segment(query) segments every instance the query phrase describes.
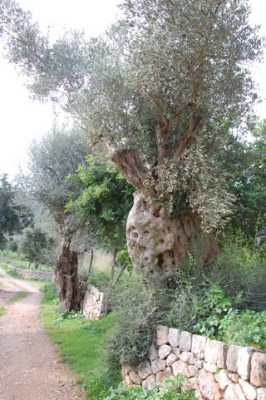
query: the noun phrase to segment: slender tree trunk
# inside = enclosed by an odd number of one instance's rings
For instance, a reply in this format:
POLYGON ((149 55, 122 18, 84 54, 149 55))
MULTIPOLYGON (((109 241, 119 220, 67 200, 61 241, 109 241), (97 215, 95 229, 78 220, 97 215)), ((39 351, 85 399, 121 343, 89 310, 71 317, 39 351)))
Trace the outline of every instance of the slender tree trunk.
POLYGON ((138 271, 143 273, 151 280, 157 283, 161 283, 173 278, 178 279, 178 272, 181 263, 185 261, 190 253, 198 263, 207 264, 214 260, 218 253, 218 248, 213 235, 202 232, 199 215, 191 212, 188 212, 178 217, 170 218, 162 205, 154 203, 140 192, 136 192, 134 196, 134 204, 132 209, 129 214, 127 224, 127 239, 128 249, 134 268, 138 271))
POLYGON ((92 266, 93 265, 94 253, 93 249, 91 249, 90 252, 91 252, 90 255, 90 260, 89 265, 88 276, 91 276, 92 266))
POLYGON ((55 269, 54 273, 55 277, 55 282, 60 301, 61 303, 60 307, 61 311, 79 310, 81 308, 81 304, 84 297, 84 283, 79 280, 78 275, 78 257, 76 252, 70 250, 70 241, 64 241, 61 250, 61 252, 57 260, 55 269))

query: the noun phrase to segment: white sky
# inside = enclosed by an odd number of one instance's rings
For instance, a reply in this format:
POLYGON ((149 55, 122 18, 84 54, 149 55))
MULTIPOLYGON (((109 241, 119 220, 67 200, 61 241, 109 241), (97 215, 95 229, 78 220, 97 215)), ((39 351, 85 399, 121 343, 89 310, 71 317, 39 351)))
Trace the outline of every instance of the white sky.
MULTIPOLYGON (((1 111, 0 132, 0 174, 5 173, 12 177, 17 173, 19 165, 24 165, 27 157, 27 149, 34 138, 38 138, 47 133, 51 127, 54 119, 52 107, 30 99, 29 94, 23 83, 23 78, 19 75, 11 64, 0 58, 0 107, 1 111)), ((34 18, 45 32, 50 26, 50 32, 56 34, 60 32, 65 28, 84 29, 89 35, 98 35, 112 22, 116 19, 119 11, 116 7, 120 0, 19 0, 20 7, 31 11, 34 18)), ((262 118, 266 118, 266 63, 259 65, 253 66, 254 78, 258 83, 263 101, 261 105, 257 107, 257 111, 262 118)), ((266 0, 249 0, 253 10, 252 23, 262 25, 261 33, 266 37, 266 0)))

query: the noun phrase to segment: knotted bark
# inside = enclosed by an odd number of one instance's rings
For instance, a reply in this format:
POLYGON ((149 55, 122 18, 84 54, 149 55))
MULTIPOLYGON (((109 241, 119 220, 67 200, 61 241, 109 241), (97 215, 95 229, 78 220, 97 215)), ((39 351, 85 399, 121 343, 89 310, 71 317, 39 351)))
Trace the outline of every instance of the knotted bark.
POLYGON ((57 260, 55 269, 54 273, 55 281, 56 286, 60 301, 60 307, 61 311, 79 310, 84 297, 84 282, 80 281, 78 277, 78 257, 76 252, 70 250, 70 245, 68 242, 67 244, 63 243, 62 247, 61 252, 57 260))
POLYGON ((197 213, 188 212, 178 217, 170 218, 162 205, 153 203, 151 199, 146 197, 141 192, 136 192, 134 196, 134 204, 129 214, 127 224, 127 238, 128 250, 135 269, 139 272, 146 274, 148 278, 158 283, 166 280, 170 278, 178 278, 178 273, 181 262, 182 264, 190 253, 198 263, 208 264, 215 259, 218 253, 218 248, 216 243, 212 234, 208 234, 203 232, 200 225, 200 218, 197 213))

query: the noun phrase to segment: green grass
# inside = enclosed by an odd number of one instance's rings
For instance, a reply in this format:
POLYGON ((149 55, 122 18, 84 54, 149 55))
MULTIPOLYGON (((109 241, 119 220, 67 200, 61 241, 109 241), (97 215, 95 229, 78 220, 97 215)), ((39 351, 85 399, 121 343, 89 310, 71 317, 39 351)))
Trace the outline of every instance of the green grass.
MULTIPOLYGON (((12 264, 12 266, 18 267, 19 268, 30 269, 34 270, 35 268, 33 263, 31 263, 31 266, 29 261, 25 259, 23 254, 19 254, 15 252, 9 251, 5 250, 7 251, 0 251, 0 261, 12 264)), ((38 268, 38 270, 46 272, 50 272, 52 269, 52 267, 48 265, 44 264, 40 264, 38 268)))
POLYGON ((57 344, 62 362, 67 363, 77 376, 77 380, 85 389, 90 400, 97 400, 104 399, 109 391, 109 386, 116 386, 121 379, 119 369, 115 364, 109 368, 104 357, 104 347, 108 333, 113 325, 113 315, 111 314, 100 320, 96 321, 90 321, 86 320, 78 313, 67 313, 59 314, 56 310, 56 301, 51 299, 50 292, 49 294, 50 299, 48 302, 45 297, 41 307, 41 318, 51 339, 57 344))
POLYGON ((0 318, 4 313, 5 311, 4 307, 0 306, 0 318))
POLYGON ((29 295, 29 292, 24 291, 20 291, 8 300, 7 304, 13 304, 18 301, 23 299, 29 295))

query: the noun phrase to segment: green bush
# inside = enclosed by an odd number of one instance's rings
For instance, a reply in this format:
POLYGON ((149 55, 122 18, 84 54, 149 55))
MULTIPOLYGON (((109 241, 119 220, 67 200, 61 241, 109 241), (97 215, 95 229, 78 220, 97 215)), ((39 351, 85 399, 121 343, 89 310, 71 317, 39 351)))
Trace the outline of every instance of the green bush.
POLYGON ((49 302, 53 302, 54 303, 58 301, 58 295, 56 291, 55 287, 53 283, 46 283, 48 284, 44 284, 40 289, 43 294, 44 292, 44 297, 43 301, 49 303, 49 302))
POLYGON ((134 386, 127 388, 122 384, 119 385, 117 389, 111 389, 109 396, 103 400, 165 400, 196 400, 196 398, 193 391, 182 391, 182 378, 178 377, 166 379, 161 387, 155 388, 151 390, 148 390, 139 386, 134 386))

